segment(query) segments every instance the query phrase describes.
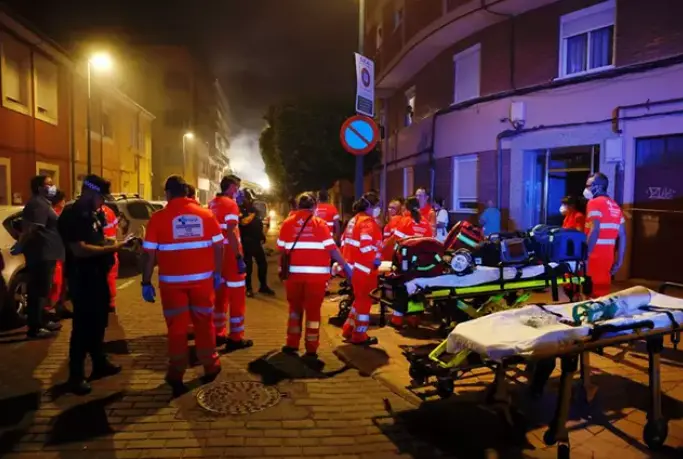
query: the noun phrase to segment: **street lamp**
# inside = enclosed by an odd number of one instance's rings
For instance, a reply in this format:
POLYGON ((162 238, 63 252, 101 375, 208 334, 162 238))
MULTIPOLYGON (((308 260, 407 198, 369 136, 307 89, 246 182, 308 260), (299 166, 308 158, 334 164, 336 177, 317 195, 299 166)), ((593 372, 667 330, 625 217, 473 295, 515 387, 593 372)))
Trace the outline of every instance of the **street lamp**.
POLYGON ((183 176, 185 179, 186 171, 186 139, 190 140, 194 139, 194 135, 192 132, 188 132, 183 135, 182 140, 182 145, 183 167, 183 176))
MULTIPOLYGON (((88 59, 87 66, 87 111, 86 115, 87 121, 87 173, 92 174, 92 162, 91 139, 91 76, 93 68, 99 71, 109 71, 113 66, 113 62, 111 58, 107 53, 100 52, 94 54, 88 59)), ((100 139, 101 142, 104 139, 100 139)))

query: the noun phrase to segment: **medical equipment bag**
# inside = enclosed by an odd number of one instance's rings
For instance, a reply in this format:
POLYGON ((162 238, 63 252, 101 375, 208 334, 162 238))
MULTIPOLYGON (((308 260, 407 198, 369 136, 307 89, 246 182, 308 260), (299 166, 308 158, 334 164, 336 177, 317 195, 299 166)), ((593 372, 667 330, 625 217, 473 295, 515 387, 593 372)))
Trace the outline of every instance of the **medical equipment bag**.
POLYGON ((534 254, 537 258, 545 263, 555 262, 560 263, 571 261, 581 261, 586 259, 587 255, 587 242, 586 235, 582 232, 575 229, 568 229, 543 225, 539 225, 530 230, 530 237, 532 242, 534 254))
POLYGON ((439 241, 433 238, 423 237, 409 237, 398 242, 395 249, 393 257, 393 272, 402 276, 404 280, 417 277, 435 277, 443 274, 447 265, 443 261, 444 247, 439 241))
POLYGON ((444 248, 448 251, 454 251, 462 248, 466 248, 472 250, 480 243, 484 240, 484 237, 482 229, 466 221, 458 221, 449 232, 444 242, 444 248))

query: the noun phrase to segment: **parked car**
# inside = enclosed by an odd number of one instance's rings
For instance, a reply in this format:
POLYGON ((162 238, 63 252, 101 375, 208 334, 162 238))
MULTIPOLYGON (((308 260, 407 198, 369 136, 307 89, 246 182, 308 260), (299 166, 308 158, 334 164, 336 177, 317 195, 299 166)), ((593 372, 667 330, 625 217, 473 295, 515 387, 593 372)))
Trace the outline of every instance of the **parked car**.
POLYGON ((25 269, 25 259, 22 254, 12 255, 9 250, 16 242, 21 231, 23 206, 0 206, 0 220, 3 226, 0 230, 0 265, 2 273, 0 277, 0 320, 7 318, 13 320, 17 317, 24 318, 26 309, 27 289, 27 275, 25 269))

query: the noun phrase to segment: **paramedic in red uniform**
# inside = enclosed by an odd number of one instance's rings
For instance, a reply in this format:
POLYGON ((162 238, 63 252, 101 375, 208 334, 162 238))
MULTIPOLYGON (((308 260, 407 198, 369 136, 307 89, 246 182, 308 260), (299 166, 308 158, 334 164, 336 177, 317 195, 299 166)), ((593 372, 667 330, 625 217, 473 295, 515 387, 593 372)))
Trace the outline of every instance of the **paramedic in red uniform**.
POLYGON ((624 259, 626 244, 625 220, 621 209, 617 203, 607 195, 608 179, 604 174, 598 172, 588 178, 583 194, 588 201, 586 212, 586 226, 588 250, 587 275, 591 278, 593 289, 593 297, 597 297, 610 294, 612 278, 620 268, 624 259))
POLYGON ((368 337, 367 332, 370 321, 370 312, 373 302, 369 294, 377 287, 378 269, 381 263, 382 231, 376 220, 381 213, 381 209, 378 195, 374 192, 367 192, 354 205, 354 209, 357 213, 354 218, 355 222, 350 235, 346 240, 349 256, 345 257, 353 267, 352 283, 354 295, 354 302, 342 332, 344 338, 349 339, 353 345, 374 345, 378 343, 377 337, 368 337))
MULTIPOLYGON (((433 237, 432 226, 426 218, 422 215, 419 201, 417 197, 409 197, 406 201, 406 210, 409 214, 409 216, 402 217, 395 230, 393 235, 384 243, 393 245, 400 240, 409 237, 433 237)), ((403 316, 400 312, 394 311, 391 320, 391 324, 399 327, 403 325, 403 316)), ((416 326, 420 319, 416 316, 411 316, 409 323, 416 326)))
POLYGON ((562 228, 569 229, 575 229, 582 232, 585 232, 585 215, 578 210, 578 201, 572 196, 566 196, 561 200, 560 212, 564 218, 563 221, 562 228))
POLYGON ((325 221, 334 239, 339 240, 341 228, 340 227, 340 216, 338 211, 334 204, 329 203, 329 196, 327 190, 322 190, 318 192, 318 202, 316 207, 315 216, 325 221))
POLYGON ((218 223, 211 212, 200 207, 195 200, 187 197, 187 186, 181 176, 171 176, 166 180, 165 189, 168 205, 151 215, 143 244, 146 253, 142 278, 142 295, 145 301, 155 303, 156 293, 151 281, 154 265, 158 261, 161 303, 168 330, 168 343, 169 365, 165 380, 171 387, 175 397, 188 390, 182 381, 188 365, 188 346, 187 331, 189 323, 193 324, 198 359, 205 369, 204 382, 212 382, 220 371, 220 364, 216 349, 215 334, 212 315, 215 290, 222 282, 223 236, 218 223))
POLYGON ((303 320, 305 315, 305 342, 306 357, 316 358, 319 345, 319 334, 321 315, 321 306, 325 296, 326 285, 330 275, 330 262, 332 258, 343 267, 349 278, 352 274, 351 269, 339 252, 326 222, 314 215, 316 204, 315 196, 311 193, 303 193, 298 198, 298 209, 283 222, 277 242, 278 248, 282 254, 280 278, 285 281, 286 294, 289 305, 289 314, 286 345, 282 349, 284 353, 293 354, 298 352, 302 331, 303 320), (282 263, 286 256, 288 263, 282 263))
MULTIPOLYGON (((105 238, 116 241, 117 237, 119 219, 111 208, 105 204, 100 210, 104 214, 106 223, 103 229, 105 238)), ((118 275, 119 265, 119 258, 117 253, 114 253, 114 264, 109 272, 107 280, 110 292, 110 312, 115 312, 115 299, 117 290, 116 281, 118 275)))
POLYGON ((253 341, 244 339, 246 299, 246 262, 244 261, 238 225, 239 221, 240 210, 236 200, 242 179, 234 175, 228 175, 221 180, 221 193, 208 204, 217 219, 223 232, 225 245, 223 265, 223 278, 225 282, 216 292, 216 300, 214 312, 214 323, 219 343, 225 342, 225 350, 228 352, 253 346, 253 341), (229 330, 227 326, 229 321, 229 330))
POLYGON ((430 203, 430 197, 425 188, 423 187, 417 189, 415 196, 419 202, 419 211, 422 216, 428 221, 432 229, 432 234, 436 234, 436 213, 434 209, 430 203))

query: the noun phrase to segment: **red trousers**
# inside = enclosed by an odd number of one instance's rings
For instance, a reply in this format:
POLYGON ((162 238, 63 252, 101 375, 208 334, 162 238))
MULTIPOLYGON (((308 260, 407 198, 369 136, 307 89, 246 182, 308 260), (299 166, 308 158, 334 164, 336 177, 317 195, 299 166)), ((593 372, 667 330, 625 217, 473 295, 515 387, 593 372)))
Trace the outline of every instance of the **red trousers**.
POLYGON ((359 270, 355 270, 352 279, 352 284, 354 295, 354 301, 352 309, 342 330, 343 336, 351 339, 352 342, 357 343, 365 342, 368 338, 367 332, 370 322, 370 312, 373 302, 370 294, 377 286, 377 271, 372 271, 369 275, 359 270))
POLYGON ((587 275, 591 278, 593 289, 592 297, 595 298, 611 294, 611 287, 612 279, 611 270, 614 263, 614 249, 610 246, 604 246, 604 248, 599 246, 595 248, 588 258, 587 267, 587 275))
POLYGON ((319 281, 312 281, 286 280, 286 294, 289 305, 289 314, 286 345, 291 348, 298 349, 302 334, 302 329, 304 314, 306 319, 305 330, 305 348, 307 353, 316 353, 319 346, 319 334, 321 315, 321 307, 324 300, 327 282, 324 277, 319 281))
POLYGON ((61 300, 63 289, 64 280, 63 267, 63 261, 57 261, 55 267, 53 278, 52 288, 50 292, 49 299, 49 304, 47 307, 51 309, 61 300))
POLYGON ((237 273, 237 266, 235 258, 228 260, 224 260, 224 272, 223 277, 227 281, 216 291, 215 300, 215 305, 213 313, 213 323, 215 328, 216 336, 221 337, 227 337, 233 341, 239 341, 244 338, 245 322, 246 298, 245 275, 237 273), (228 319, 230 324, 229 333, 227 327, 228 319))
POLYGON ((108 274, 107 280, 110 292, 110 308, 115 308, 115 300, 117 292, 116 279, 117 281, 119 266, 119 261, 118 254, 114 253, 114 264, 108 274))
POLYGON ((206 374, 214 374, 221 368, 216 348, 216 340, 212 317, 214 297, 213 285, 209 282, 202 282, 192 286, 160 285, 160 293, 164 316, 167 324, 168 334, 168 346, 169 366, 166 378, 176 381, 181 381, 188 366, 188 342, 187 335, 188 327, 191 323, 194 328, 196 352, 198 360, 203 366, 206 374))

